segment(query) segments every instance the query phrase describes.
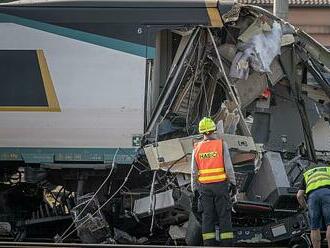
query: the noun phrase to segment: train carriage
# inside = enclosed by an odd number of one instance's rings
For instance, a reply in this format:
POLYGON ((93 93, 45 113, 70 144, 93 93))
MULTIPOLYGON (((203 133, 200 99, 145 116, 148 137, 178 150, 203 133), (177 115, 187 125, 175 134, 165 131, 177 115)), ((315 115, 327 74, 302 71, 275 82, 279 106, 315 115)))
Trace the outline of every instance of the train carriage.
POLYGON ((193 143, 200 138, 196 133, 196 126, 201 116, 211 116, 225 132, 221 137, 227 141, 235 168, 239 191, 238 200, 234 205, 233 222, 236 243, 272 243, 306 247, 309 241, 306 235, 308 224, 306 212, 299 210, 295 195, 303 170, 310 161, 329 161, 329 105, 330 85, 328 77, 330 65, 330 53, 321 45, 306 34, 261 8, 249 5, 233 5, 232 1, 200 0, 21 0, 0 4, 0 235, 19 241, 35 238, 53 239, 58 242, 77 241, 88 243, 182 244, 199 245, 201 241, 200 219, 190 187, 190 162, 193 143))

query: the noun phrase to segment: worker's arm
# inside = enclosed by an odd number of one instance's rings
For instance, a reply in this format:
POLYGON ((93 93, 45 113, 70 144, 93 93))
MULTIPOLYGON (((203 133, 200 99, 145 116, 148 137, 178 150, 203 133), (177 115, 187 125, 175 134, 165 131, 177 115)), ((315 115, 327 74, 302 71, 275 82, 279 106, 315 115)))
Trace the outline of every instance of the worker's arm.
POLYGON ((300 189, 299 191, 298 189, 297 195, 297 199, 301 207, 303 207, 305 210, 307 207, 307 205, 305 199, 305 191, 300 189))
POLYGON ((307 208, 307 204, 305 198, 306 183, 304 179, 304 177, 301 182, 300 187, 298 191, 296 196, 299 203, 301 207, 306 209, 307 208))
POLYGON ((225 167, 225 171, 230 183, 234 185, 236 185, 236 181, 235 177, 234 170, 230 155, 228 146, 226 142, 224 140, 223 144, 224 162, 225 167))
POLYGON ((193 193, 196 189, 197 191, 197 179, 198 173, 197 166, 194 156, 194 152, 193 150, 191 161, 191 189, 193 193))

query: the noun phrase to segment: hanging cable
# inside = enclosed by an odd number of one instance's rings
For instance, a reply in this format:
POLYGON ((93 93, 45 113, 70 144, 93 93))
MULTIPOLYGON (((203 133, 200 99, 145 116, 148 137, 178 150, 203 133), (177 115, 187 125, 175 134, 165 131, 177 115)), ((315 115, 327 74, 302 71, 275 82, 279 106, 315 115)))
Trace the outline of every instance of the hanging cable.
POLYGON ((205 101, 208 114, 208 116, 210 116, 211 110, 211 106, 209 106, 207 92, 205 84, 206 84, 205 80, 203 76, 203 75, 201 76, 202 82, 202 89, 204 90, 202 90, 204 93, 205 101))
POLYGON ((154 191, 155 181, 156 179, 157 171, 154 171, 152 183, 150 193, 150 201, 149 212, 152 213, 152 216, 150 228, 150 236, 154 235, 153 234, 154 219, 155 209, 155 199, 156 201, 154 193, 155 189, 154 191))
POLYGON ((190 91, 188 100, 188 104, 186 116, 186 131, 188 136, 190 135, 189 132, 188 125, 189 127, 189 117, 192 98, 194 93, 195 81, 191 81, 193 82, 189 85, 190 91))
MULTIPOLYGON (((76 219, 78 219, 89 205, 91 201, 95 198, 98 193, 103 187, 110 177, 111 176, 115 166, 116 157, 118 152, 120 148, 117 148, 117 149, 114 155, 112 163, 111 169, 107 177, 106 178, 97 190, 93 195, 88 201, 84 208, 81 211, 77 216, 76 219)), ((74 222, 72 222, 70 226, 64 231, 59 240, 62 240, 63 236, 74 226, 74 222)))
POLYGON ((123 188, 127 181, 133 169, 134 167, 135 169, 133 162, 128 173, 125 178, 123 182, 120 186, 107 201, 102 204, 92 215, 86 218, 86 220, 81 223, 73 230, 62 239, 61 240, 63 241, 73 234, 76 231, 83 225, 88 222, 91 218, 95 216, 95 214, 96 214, 113 199, 113 197, 117 195, 119 191, 123 188))

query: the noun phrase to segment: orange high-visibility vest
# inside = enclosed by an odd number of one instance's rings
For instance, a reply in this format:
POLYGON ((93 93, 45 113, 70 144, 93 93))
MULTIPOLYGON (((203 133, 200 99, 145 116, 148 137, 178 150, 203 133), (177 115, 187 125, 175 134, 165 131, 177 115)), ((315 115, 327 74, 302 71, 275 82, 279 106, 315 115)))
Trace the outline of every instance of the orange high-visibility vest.
POLYGON ((223 140, 206 140, 200 142, 195 146, 194 151, 194 157, 197 164, 198 170, 198 181, 201 183, 209 183, 220 182, 225 181, 227 177, 225 171, 223 153, 223 140))

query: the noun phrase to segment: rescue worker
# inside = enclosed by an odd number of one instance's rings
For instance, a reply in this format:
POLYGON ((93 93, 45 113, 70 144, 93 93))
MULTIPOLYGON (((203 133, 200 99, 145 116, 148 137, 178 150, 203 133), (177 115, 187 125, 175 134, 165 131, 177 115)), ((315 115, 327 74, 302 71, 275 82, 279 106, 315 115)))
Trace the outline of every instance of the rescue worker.
POLYGON ((311 238, 312 244, 314 248, 321 248, 321 239, 320 230, 322 222, 322 216, 327 227, 326 238, 328 243, 328 247, 330 247, 330 167, 323 165, 310 165, 304 173, 301 185, 299 190, 297 194, 297 197, 299 204, 306 209, 308 204, 308 211, 310 220, 311 234, 311 238), (305 199, 305 194, 307 197, 307 205, 305 199))
POLYGON ((205 117, 199 122, 199 133, 204 134, 204 138, 200 143, 196 144, 192 154, 191 183, 192 190, 195 194, 198 189, 199 197, 199 203, 202 209, 202 234, 204 246, 217 246, 215 226, 219 224, 219 237, 221 246, 228 246, 232 245, 233 239, 233 234, 231 218, 231 203, 229 191, 231 191, 232 195, 236 194, 236 183, 233 166, 231 160, 227 144, 215 134, 216 126, 212 119, 205 117))

